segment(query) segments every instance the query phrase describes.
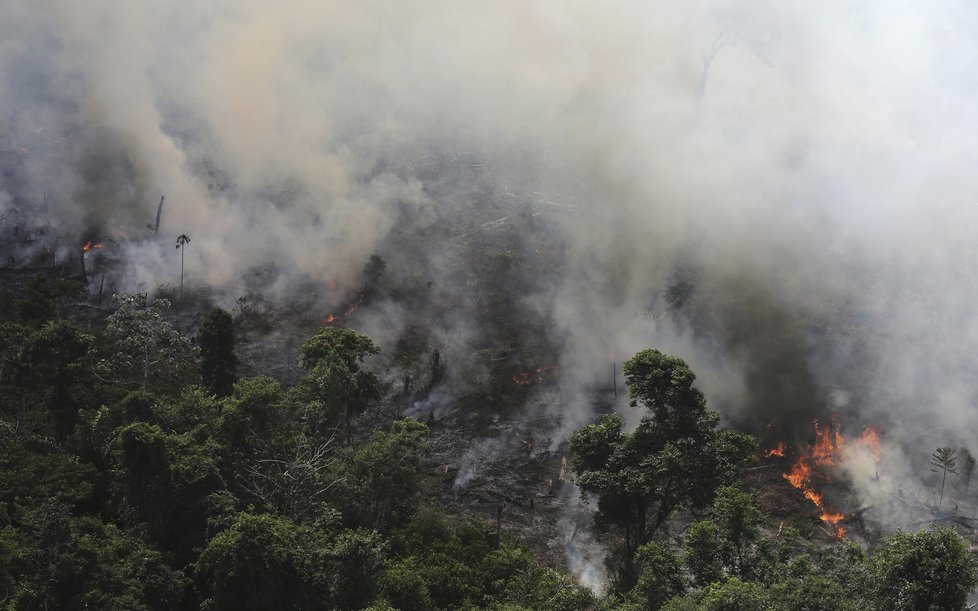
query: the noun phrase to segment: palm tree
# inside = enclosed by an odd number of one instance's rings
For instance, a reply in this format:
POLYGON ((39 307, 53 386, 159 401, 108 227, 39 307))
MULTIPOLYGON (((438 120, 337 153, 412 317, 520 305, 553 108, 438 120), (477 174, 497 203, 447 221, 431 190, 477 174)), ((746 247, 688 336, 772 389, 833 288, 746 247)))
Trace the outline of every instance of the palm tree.
POLYGON ((184 265, 184 254, 185 246, 190 243, 191 239, 185 234, 181 234, 176 240, 176 249, 181 250, 181 265, 180 288, 180 298, 182 301, 183 295, 184 265))
POLYGON ((936 472, 943 471, 942 482, 938 511, 943 500, 944 488, 946 481, 946 477, 948 473, 957 474, 957 457, 954 449, 947 447, 939 447, 931 458, 931 471, 936 472))

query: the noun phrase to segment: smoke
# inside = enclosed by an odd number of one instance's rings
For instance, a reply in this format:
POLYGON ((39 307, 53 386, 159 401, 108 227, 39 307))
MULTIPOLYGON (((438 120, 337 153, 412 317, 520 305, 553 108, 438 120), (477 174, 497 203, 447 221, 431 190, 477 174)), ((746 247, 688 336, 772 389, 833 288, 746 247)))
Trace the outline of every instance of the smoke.
MULTIPOLYGON (((183 232, 194 239, 184 251, 189 283, 217 287, 228 302, 256 287, 280 300, 314 286, 312 301, 324 310, 345 305, 371 252, 381 252, 389 262, 388 276, 426 287, 424 303, 366 305, 365 324, 385 338, 423 325, 461 393, 495 380, 483 357, 488 347, 527 367, 553 366, 562 405, 530 399, 530 411, 555 417, 560 438, 594 416, 593 388, 608 384, 610 366, 651 345, 689 360, 709 401, 733 422, 801 440, 813 419, 835 412, 854 428, 877 422, 896 451, 920 454, 923 431, 943 431, 939 445, 966 446, 978 420, 972 381, 978 352, 976 218, 975 13, 966 3, 787 3, 770 0, 734 1, 492 2, 477 6, 441 1, 340 3, 305 0, 184 2, 39 0, 0 7, 0 209, 4 261, 34 266, 40 247, 62 248, 102 235, 112 239, 119 288, 176 285, 179 267, 172 240, 183 232), (502 306, 513 323, 487 341, 486 320, 502 306), (166 194, 160 240, 146 228, 166 194), (506 346, 530 337, 534 348, 511 355, 506 346), (531 362, 550 350, 553 362, 531 362)), ((920 480, 918 461, 900 459, 890 465, 895 480, 920 480)))

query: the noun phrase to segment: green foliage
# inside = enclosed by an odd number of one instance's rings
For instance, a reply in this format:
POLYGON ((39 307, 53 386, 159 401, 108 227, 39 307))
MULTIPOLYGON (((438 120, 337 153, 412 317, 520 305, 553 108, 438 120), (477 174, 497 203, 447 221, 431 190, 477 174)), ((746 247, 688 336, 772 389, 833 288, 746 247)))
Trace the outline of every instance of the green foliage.
POLYGON ((329 600, 328 584, 317 581, 313 561, 318 545, 322 545, 313 532, 299 527, 287 520, 273 516, 240 514, 230 528, 216 535, 201 553, 197 565, 197 574, 204 584, 204 594, 209 597, 209 608, 221 610, 307 609, 316 601, 329 600))
POLYGON ((704 611, 754 611, 770 608, 772 603, 768 593, 764 587, 756 583, 743 581, 735 576, 726 581, 712 584, 703 591, 699 600, 700 608, 704 611))
POLYGON ((871 558, 872 576, 872 590, 877 608, 882 610, 943 609, 959 609, 964 608, 967 597, 978 581, 976 577, 976 562, 965 542, 951 530, 944 527, 936 527, 930 530, 913 533, 899 533, 887 538, 871 558))
POLYGON ((389 432, 382 431, 375 434, 370 442, 355 452, 351 468, 341 485, 344 493, 346 512, 355 524, 381 531, 398 527, 411 517, 417 506, 423 460, 428 452, 428 426, 411 419, 395 421, 389 432))
POLYGON ((368 337, 357 333, 349 329, 338 327, 327 326, 322 328, 316 335, 310 338, 303 344, 301 353, 302 359, 302 366, 307 369, 311 369, 324 358, 335 352, 343 361, 352 373, 358 372, 360 365, 366 357, 379 353, 381 349, 368 337))
POLYGON ((234 353, 234 335, 232 318, 228 312, 219 308, 213 308, 205 318, 198 332, 198 342, 201 358, 201 375, 204 385, 213 393, 219 397, 225 397, 232 393, 234 384, 237 380, 236 368, 238 360, 234 353))
POLYGON ((149 304, 145 294, 130 295, 114 295, 113 300, 120 306, 108 319, 104 335, 108 343, 107 354, 98 363, 98 372, 106 381, 142 387, 146 391, 152 378, 160 383, 158 390, 166 390, 166 382, 180 380, 178 387, 192 379, 190 375, 196 357, 194 347, 163 316, 163 312, 171 306, 168 300, 158 299, 149 304))
POLYGON ((28 337, 20 354, 20 378, 25 388, 39 390, 45 398, 46 405, 54 421, 56 435, 62 438, 73 429, 79 408, 79 397, 86 396, 82 384, 85 373, 85 358, 93 342, 93 337, 65 321, 49 321, 28 337))
POLYGON ((59 302, 61 298, 68 296, 79 296, 82 292, 82 288, 79 282, 64 280, 50 280, 42 274, 37 274, 31 281, 26 288, 24 296, 17 304, 17 310, 21 321, 26 325, 33 328, 40 328, 45 322, 59 319, 59 302))
POLYGON ((683 561, 697 585, 704 586, 722 579, 725 573, 724 542, 719 526, 711 520, 699 520, 691 525, 685 532, 683 561))
POLYGON ((487 525, 477 522, 467 522, 453 527, 438 513, 428 508, 421 508, 410 522, 394 534, 392 548, 400 557, 387 571, 383 594, 394 607, 405 609, 438 608, 538 609, 579 610, 592 608, 595 602, 592 592, 576 586, 554 571, 541 565, 523 548, 506 545, 496 546, 494 532, 487 525))
POLYGON ((185 583, 182 575, 165 564, 160 553, 133 534, 105 524, 92 517, 72 518, 66 507, 55 503, 43 503, 24 517, 23 527, 19 529, 7 528, 0 532, 0 579, 6 595, 6 609, 79 609, 83 608, 104 609, 164 610, 177 607, 182 597, 185 583))
POLYGON ((335 425, 335 420, 342 415, 346 421, 347 445, 352 443, 352 417, 363 410, 380 397, 381 385, 376 375, 360 368, 364 359, 381 351, 370 338, 347 329, 332 327, 323 327, 318 334, 308 339, 302 347, 302 366, 311 371, 303 383, 301 396, 309 406, 306 416, 320 435, 335 425))
POLYGON ((629 593, 628 599, 646 609, 658 609, 669 600, 684 593, 686 589, 686 584, 681 565, 678 558, 674 552, 665 546, 655 542, 651 542, 639 548, 637 554, 637 562, 640 572, 640 576, 636 585, 629 593))
POLYGON ((693 387, 695 377, 683 360, 647 349, 623 364, 632 406, 643 406, 647 410, 633 434, 623 433, 620 419, 614 415, 604 415, 597 424, 586 426, 576 432, 571 439, 572 465, 578 476, 578 484, 585 495, 597 497, 596 525, 602 530, 615 532, 621 537, 622 549, 613 556, 616 586, 621 592, 629 589, 637 579, 634 557, 638 547, 647 543, 677 509, 686 505, 697 510, 709 506, 718 487, 734 480, 753 446, 752 438, 719 427, 719 414, 707 409, 702 393, 693 387))
POLYGON ((96 481, 96 471, 90 465, 82 464, 74 457, 62 452, 52 444, 37 440, 29 440, 25 443, 19 443, 6 434, 0 443, 0 500, 7 512, 16 513, 27 510, 42 502, 52 500, 71 505, 80 505, 90 500, 96 481))
POLYGON ((957 474, 957 459, 956 452, 953 448, 947 447, 939 447, 931 457, 931 471, 936 472, 941 472, 942 474, 940 493, 939 508, 943 500, 946 478, 948 473, 957 474))

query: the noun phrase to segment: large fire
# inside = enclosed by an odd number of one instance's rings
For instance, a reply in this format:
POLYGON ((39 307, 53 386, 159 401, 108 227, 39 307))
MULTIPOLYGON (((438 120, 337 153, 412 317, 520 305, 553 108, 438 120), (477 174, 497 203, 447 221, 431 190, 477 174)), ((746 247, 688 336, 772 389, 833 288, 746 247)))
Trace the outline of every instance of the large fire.
MULTIPOLYGON (((816 438, 813 445, 801 449, 791 468, 783 477, 794 487, 802 491, 804 496, 821 510, 820 519, 833 529, 836 537, 841 540, 845 538, 845 527, 840 524, 845 518, 844 513, 827 508, 823 494, 816 489, 818 483, 831 480, 831 471, 840 465, 847 442, 867 449, 872 455, 876 464, 880 463, 882 451, 879 434, 874 428, 867 426, 856 440, 848 440, 843 436, 837 423, 823 427, 816 421, 814 423, 816 438)), ((779 442, 776 447, 764 453, 767 457, 784 456, 785 446, 784 442, 779 442)))

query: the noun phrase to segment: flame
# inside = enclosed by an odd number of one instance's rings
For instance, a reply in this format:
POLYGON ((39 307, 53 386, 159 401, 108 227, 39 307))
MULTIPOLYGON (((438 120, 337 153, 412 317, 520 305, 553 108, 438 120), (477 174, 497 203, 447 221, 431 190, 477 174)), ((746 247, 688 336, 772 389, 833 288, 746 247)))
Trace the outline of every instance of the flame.
POLYGON ((765 457, 785 457, 785 442, 778 442, 775 448, 769 450, 765 452, 765 457))
POLYGON ((882 450, 879 432, 871 426, 866 425, 860 437, 856 443, 870 450, 874 458, 874 462, 878 465, 881 461, 882 455, 882 450))
POLYGON ((353 314, 362 303, 364 299, 364 295, 360 294, 357 301, 351 305, 341 314, 336 314, 330 313, 325 320, 325 324, 331 324, 341 318, 346 318, 353 314))
MULTIPOLYGON (((841 460, 847 440, 842 434, 838 423, 823 427, 815 420, 814 425, 816 436, 815 443, 810 447, 803 449, 788 473, 782 475, 793 487, 802 491, 804 496, 820 510, 820 520, 833 527, 837 539, 841 540, 845 538, 845 528, 839 524, 845 517, 845 513, 827 510, 823 494, 815 488, 815 480, 830 480, 829 471, 838 465, 841 460)), ((881 448, 879 434, 874 428, 867 426, 860 437, 852 443, 864 446, 871 450, 877 463, 881 460, 881 448)), ((776 449, 768 452, 768 457, 778 449, 783 448, 783 444, 779 443, 776 449)))
POLYGON ((103 248, 103 243, 99 242, 100 243, 94 243, 90 241, 86 243, 82 246, 83 252, 88 252, 93 249, 99 249, 103 248))
MULTIPOLYGON (((881 462, 882 450, 879 431, 871 426, 866 426, 860 436, 850 442, 841 434, 838 423, 823 427, 815 420, 814 425, 816 436, 815 444, 801 451, 788 473, 782 475, 793 487, 802 491, 804 496, 819 508, 821 520, 834 528, 836 538, 842 540, 845 536, 845 528, 839 524, 845 517, 844 513, 832 511, 826 508, 823 494, 815 489, 815 480, 830 480, 828 471, 837 466, 843 457, 843 451, 847 443, 866 448, 871 452, 877 465, 881 462)), ((767 456, 783 456, 784 443, 779 443, 776 449, 767 452, 767 456)))

